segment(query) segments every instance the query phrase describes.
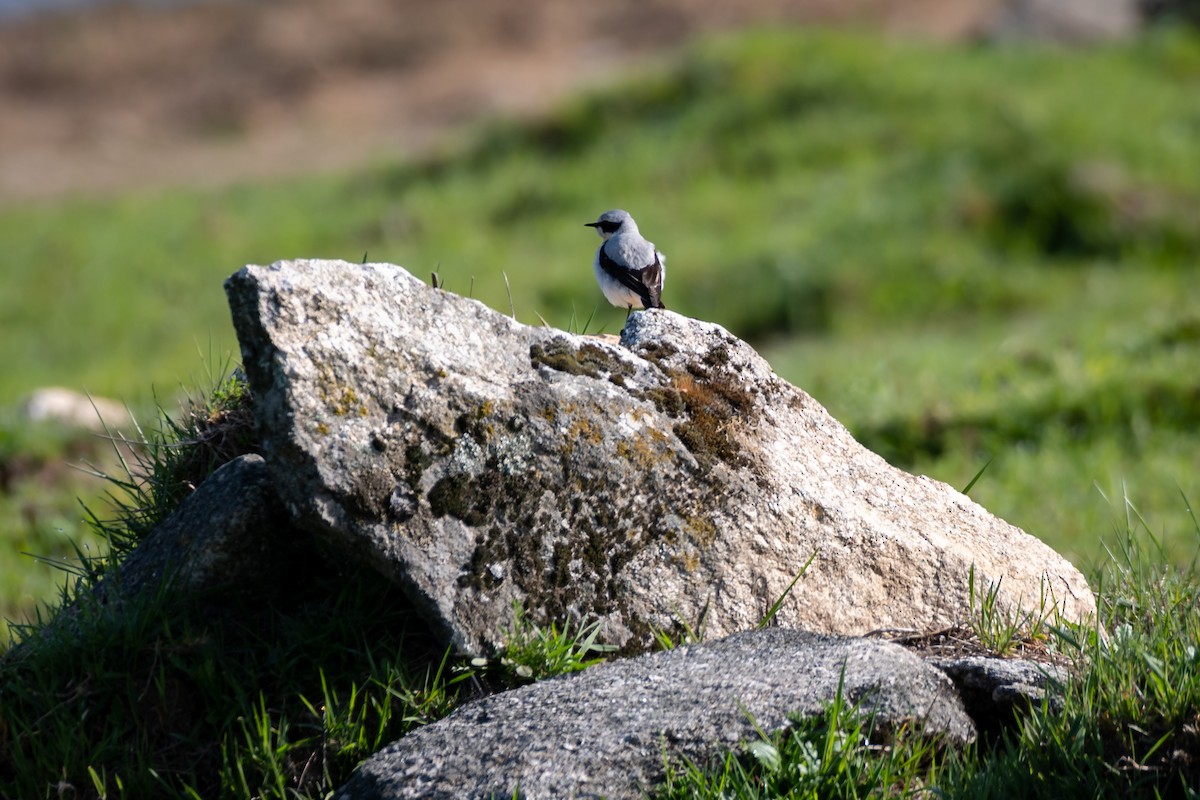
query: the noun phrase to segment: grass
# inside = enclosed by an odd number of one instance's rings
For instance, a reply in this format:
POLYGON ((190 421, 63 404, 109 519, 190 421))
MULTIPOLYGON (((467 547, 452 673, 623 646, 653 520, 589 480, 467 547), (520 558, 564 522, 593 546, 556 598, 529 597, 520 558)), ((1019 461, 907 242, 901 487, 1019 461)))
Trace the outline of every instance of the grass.
POLYGON ((552 621, 548 627, 540 627, 530 621, 518 602, 515 609, 515 620, 507 638, 499 663, 507 683, 514 685, 534 681, 553 676, 577 672, 604 661, 603 654, 615 652, 618 648, 598 642, 602 629, 601 620, 571 624, 570 620, 560 625, 552 621))
POLYGON ((18 414, 0 412, 0 544, 5 552, 0 573, 0 643, 8 640, 7 620, 28 621, 38 604, 57 598, 66 574, 58 566, 78 563, 79 554, 95 555, 104 551, 104 541, 82 523, 81 501, 97 507, 104 500, 106 485, 76 465, 83 463, 115 467, 112 444, 99 436, 48 423, 32 424, 18 418, 18 414))
POLYGON ((936 742, 924 740, 904 728, 882 735, 876 732, 871 717, 862 713, 844 697, 840 683, 836 694, 822 715, 792 718, 786 731, 769 734, 758 728, 759 739, 746 743, 742 753, 729 752, 714 766, 707 768, 686 760, 679 762, 667 759, 665 783, 651 794, 655 800, 684 800, 688 798, 736 798, 740 800, 787 798, 851 798, 881 796, 914 797, 929 793, 924 777, 939 754, 936 742))
POLYGON ((973 564, 968 570, 969 615, 966 625, 974 639, 985 650, 998 656, 1019 656, 1018 646, 1041 643, 1049 639, 1049 631, 1062 624, 1057 607, 1043 583, 1042 592, 1036 608, 1026 608, 1020 603, 1012 612, 1002 612, 996 605, 1003 580, 984 586, 976 581, 975 569, 973 564))
POLYGON ((439 665, 434 647, 396 591, 371 574, 355 571, 337 573, 297 563, 297 584, 278 588, 276 595, 233 603, 208 597, 186 609, 164 596, 146 596, 117 610, 84 607, 76 629, 34 634, 4 661, 3 745, 0 749, 0 786, 9 797, 60 796, 59 788, 73 787, 76 796, 284 796, 289 789, 312 797, 344 780, 359 760, 416 725, 442 715, 455 703, 458 685, 439 665))
MULTIPOLYGON (((1195 797, 1200 777, 1200 685, 1196 647, 1200 639, 1200 581, 1194 562, 1187 568, 1168 566, 1162 551, 1154 546, 1149 527, 1136 518, 1115 536, 1115 553, 1097 579, 1101 628, 1089 631, 1058 631, 1063 651, 1074 655, 1079 676, 1068 685, 1063 712, 1036 707, 1016 734, 1006 738, 992 751, 982 753, 979 762, 956 764, 946 783, 969 797, 1033 796, 1136 796, 1195 797)), ((1193 546, 1200 530, 1192 519, 1193 546)))

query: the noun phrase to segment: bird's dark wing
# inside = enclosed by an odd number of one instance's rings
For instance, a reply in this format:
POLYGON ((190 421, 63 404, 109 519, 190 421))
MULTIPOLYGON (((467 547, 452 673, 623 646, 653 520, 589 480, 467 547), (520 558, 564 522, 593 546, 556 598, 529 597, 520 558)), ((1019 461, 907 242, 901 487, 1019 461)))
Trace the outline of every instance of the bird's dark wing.
POLYGON ((661 299, 661 294, 663 286, 663 270, 661 262, 656 251, 654 262, 641 270, 641 280, 647 291, 649 302, 642 301, 646 308, 666 308, 661 299))
POLYGON ((599 263, 604 272, 638 295, 644 308, 665 308, 661 300, 661 294, 663 279, 662 266, 657 253, 652 263, 640 269, 626 269, 610 258, 602 246, 599 250, 599 263))

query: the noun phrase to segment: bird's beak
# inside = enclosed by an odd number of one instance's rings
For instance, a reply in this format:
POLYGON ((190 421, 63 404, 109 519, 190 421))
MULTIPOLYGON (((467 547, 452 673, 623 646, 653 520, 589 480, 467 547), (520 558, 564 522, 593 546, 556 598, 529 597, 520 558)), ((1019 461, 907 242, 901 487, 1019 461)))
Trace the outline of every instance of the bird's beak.
POLYGON ((599 226, 600 222, 594 222, 592 223, 585 223, 585 227, 591 227, 595 228, 599 226))

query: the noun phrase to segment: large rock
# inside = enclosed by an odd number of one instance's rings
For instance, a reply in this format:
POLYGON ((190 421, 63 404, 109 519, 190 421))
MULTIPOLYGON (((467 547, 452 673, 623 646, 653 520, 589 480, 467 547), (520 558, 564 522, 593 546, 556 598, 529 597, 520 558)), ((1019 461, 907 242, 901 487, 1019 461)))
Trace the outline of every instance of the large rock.
POLYGON ((299 260, 241 269, 226 285, 257 412, 262 445, 280 496, 301 524, 347 543, 404 584, 435 626, 464 651, 479 652, 501 643, 519 600, 536 622, 594 615, 605 621, 605 639, 633 652, 651 645, 654 632, 703 627, 712 638, 756 625, 811 560, 775 618, 782 626, 857 634, 874 628, 939 628, 968 618, 968 570, 974 565, 978 587, 999 583, 998 611, 1014 613, 1048 598, 1071 621, 1094 613, 1094 598, 1080 572, 1041 542, 997 518, 945 484, 903 473, 862 447, 812 397, 774 375, 761 356, 719 326, 660 310, 633 314, 618 346, 552 329, 527 327, 472 300, 434 289, 394 265, 299 260))
POLYGON ((878 733, 909 723, 924 734, 941 736, 947 744, 963 744, 975 738, 974 728, 947 677, 898 645, 871 640, 833 638, 779 628, 737 634, 726 639, 596 666, 579 675, 545 681, 463 706, 447 718, 413 732, 366 761, 336 796, 339 800, 456 800, 521 797, 536 798, 639 798, 664 779, 664 759, 704 764, 743 743, 758 740, 755 724, 765 733, 780 730, 791 715, 808 716, 823 712, 842 686, 843 697, 874 723, 878 733))

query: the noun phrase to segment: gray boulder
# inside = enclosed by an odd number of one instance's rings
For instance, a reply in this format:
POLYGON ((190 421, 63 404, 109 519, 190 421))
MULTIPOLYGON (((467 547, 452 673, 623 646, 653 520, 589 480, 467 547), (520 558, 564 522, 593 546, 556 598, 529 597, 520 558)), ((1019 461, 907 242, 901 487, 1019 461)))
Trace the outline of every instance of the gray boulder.
POLYGON ((1079 571, 1043 543, 1008 524, 945 484, 899 471, 863 447, 809 395, 779 378, 755 351, 720 327, 663 310, 633 314, 618 345, 518 323, 476 301, 431 288, 397 266, 327 261, 295 261, 243 268, 225 283, 256 408, 261 444, 280 497, 299 524, 342 543, 402 583, 436 629, 463 651, 479 654, 501 644, 518 600, 536 623, 595 616, 605 622, 604 640, 633 653, 651 646, 655 630, 676 633, 689 626, 716 637, 753 627, 804 570, 777 614, 778 625, 850 635, 884 627, 932 629, 967 619, 970 566, 980 586, 999 584, 998 611, 1017 614, 1048 598, 1069 621, 1094 614, 1094 597, 1079 571))
POLYGON ((905 722, 952 745, 973 740, 974 730, 947 677, 898 645, 873 640, 830 637, 777 628, 740 633, 721 640, 600 665, 576 675, 548 680, 465 705, 443 720, 417 730, 368 759, 336 796, 340 800, 511 798, 518 787, 522 798, 637 798, 664 779, 664 758, 702 764, 758 737, 753 725, 772 733, 788 725, 789 715, 815 715, 827 707, 842 684, 843 696, 874 722, 881 734, 905 722))

